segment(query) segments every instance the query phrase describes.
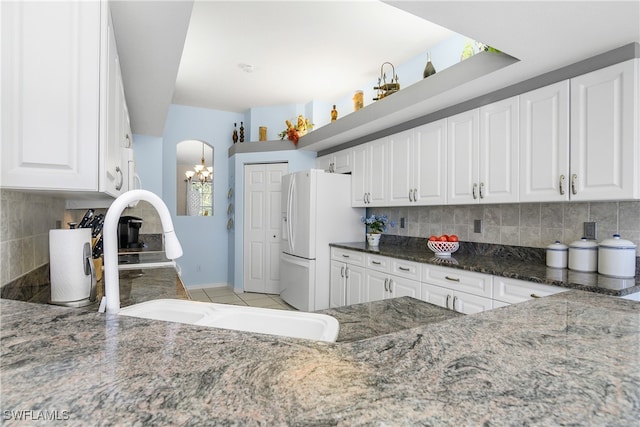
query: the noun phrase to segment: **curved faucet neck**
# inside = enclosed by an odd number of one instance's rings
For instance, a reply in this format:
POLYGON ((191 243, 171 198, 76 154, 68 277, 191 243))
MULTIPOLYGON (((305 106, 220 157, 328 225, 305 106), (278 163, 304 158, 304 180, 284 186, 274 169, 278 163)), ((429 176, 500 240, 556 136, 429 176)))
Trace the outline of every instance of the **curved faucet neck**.
POLYGON ((155 194, 146 190, 133 190, 122 194, 112 203, 105 216, 103 229, 104 259, 104 293, 103 302, 100 306, 100 311, 104 310, 106 304, 106 313, 118 313, 120 309, 120 298, 118 260, 118 225, 121 214, 128 205, 136 201, 145 201, 150 203, 159 214, 165 238, 165 250, 167 258, 176 259, 183 255, 182 248, 173 229, 172 219, 166 204, 155 194))

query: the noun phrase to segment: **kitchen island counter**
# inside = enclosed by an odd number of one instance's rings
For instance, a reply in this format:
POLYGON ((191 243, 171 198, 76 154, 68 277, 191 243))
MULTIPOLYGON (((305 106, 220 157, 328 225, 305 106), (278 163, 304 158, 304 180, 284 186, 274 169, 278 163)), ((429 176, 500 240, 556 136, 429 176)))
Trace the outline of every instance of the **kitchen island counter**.
POLYGON ((1 300, 1 366, 3 423, 21 425, 17 418, 43 416, 54 412, 72 425, 364 425, 637 425, 640 414, 640 304, 587 292, 571 291, 473 315, 459 317, 359 341, 331 344, 105 314, 55 306, 1 300))

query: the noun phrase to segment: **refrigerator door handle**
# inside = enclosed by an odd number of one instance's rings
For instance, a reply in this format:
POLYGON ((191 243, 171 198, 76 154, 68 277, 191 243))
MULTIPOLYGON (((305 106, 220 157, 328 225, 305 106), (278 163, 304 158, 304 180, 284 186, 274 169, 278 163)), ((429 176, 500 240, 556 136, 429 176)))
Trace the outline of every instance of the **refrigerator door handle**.
POLYGON ((288 239, 289 248, 290 252, 294 253, 294 247, 293 224, 293 201, 295 186, 295 175, 292 175, 289 184, 287 208, 287 217, 288 235, 289 241, 288 239))

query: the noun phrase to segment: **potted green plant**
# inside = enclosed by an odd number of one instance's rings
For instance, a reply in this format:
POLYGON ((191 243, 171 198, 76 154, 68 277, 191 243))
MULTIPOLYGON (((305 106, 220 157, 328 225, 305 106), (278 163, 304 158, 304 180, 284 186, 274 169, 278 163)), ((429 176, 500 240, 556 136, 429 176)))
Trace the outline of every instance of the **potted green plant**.
POLYGON ((361 221, 368 227, 367 238, 367 243, 371 246, 378 246, 381 234, 387 229, 387 225, 394 227, 395 225, 392 220, 391 222, 386 215, 380 215, 372 214, 371 216, 367 217, 362 216, 361 221))

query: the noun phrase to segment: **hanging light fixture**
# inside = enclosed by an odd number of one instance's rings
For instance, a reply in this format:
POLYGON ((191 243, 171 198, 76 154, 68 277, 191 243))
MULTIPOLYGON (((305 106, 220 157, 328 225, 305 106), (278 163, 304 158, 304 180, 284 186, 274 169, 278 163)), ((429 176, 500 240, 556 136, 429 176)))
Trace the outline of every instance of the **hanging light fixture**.
POLYGON ((194 165, 194 170, 190 170, 184 173, 188 181, 190 181, 195 178, 202 183, 208 182, 212 181, 213 170, 213 166, 205 166, 204 147, 204 142, 202 145, 202 151, 201 164, 194 165))

